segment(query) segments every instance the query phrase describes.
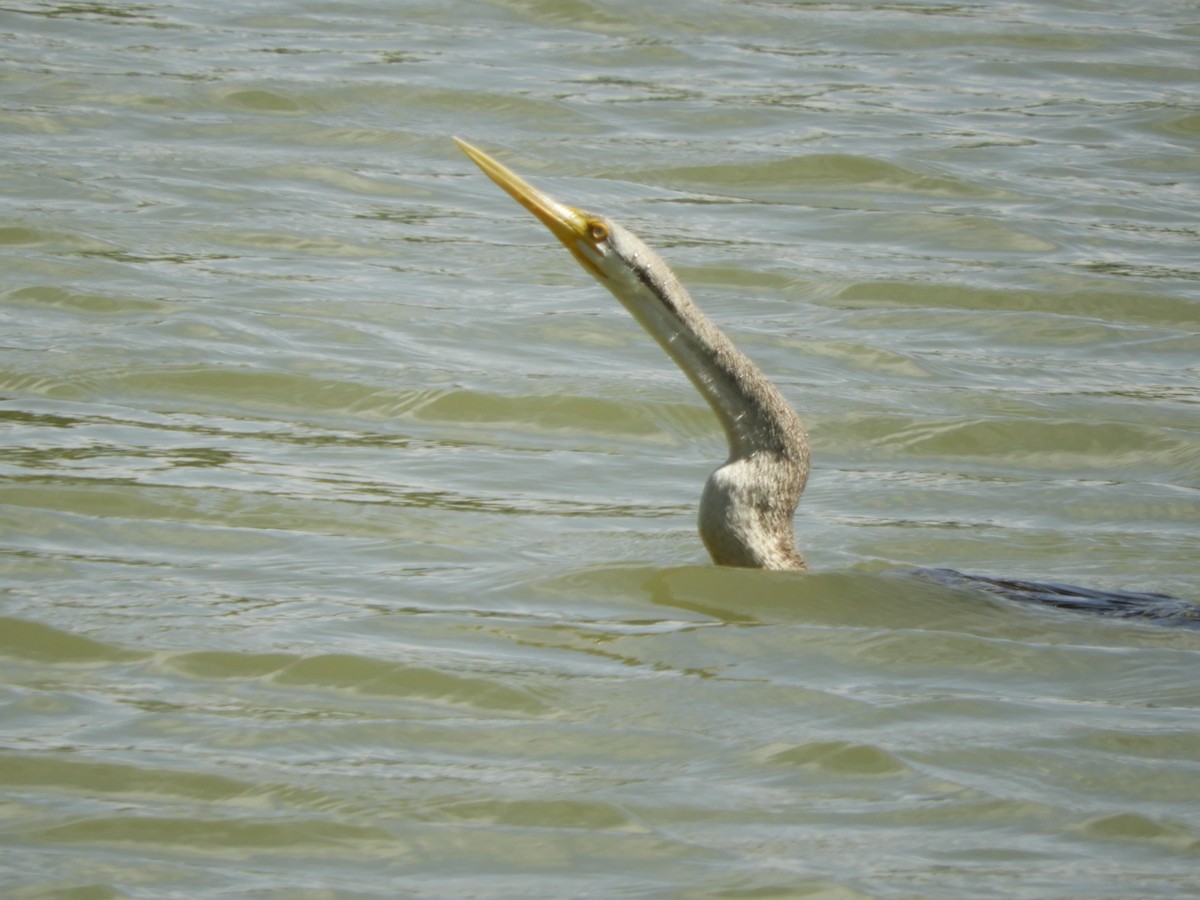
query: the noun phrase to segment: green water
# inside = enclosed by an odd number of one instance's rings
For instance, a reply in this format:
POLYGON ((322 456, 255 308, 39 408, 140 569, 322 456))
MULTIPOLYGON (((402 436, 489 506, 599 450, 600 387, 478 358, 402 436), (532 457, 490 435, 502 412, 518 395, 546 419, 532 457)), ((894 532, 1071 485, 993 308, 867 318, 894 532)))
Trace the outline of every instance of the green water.
POLYGON ((1200 206, 1200 19, 1191 3, 801 4, 712 2, 180 3, 169 5, 8 3, 0 7, 0 894, 15 897, 1184 897, 1200 890, 1200 633, 1026 607, 893 574, 913 564, 1200 597, 1200 303, 1196 211, 1200 206), (709 565, 693 528, 699 486, 725 451, 713 417, 667 358, 547 233, 454 149, 450 134, 466 137, 568 202, 613 215, 663 251, 704 307, 778 383, 808 423, 816 465, 796 524, 811 576, 720 570, 709 565))

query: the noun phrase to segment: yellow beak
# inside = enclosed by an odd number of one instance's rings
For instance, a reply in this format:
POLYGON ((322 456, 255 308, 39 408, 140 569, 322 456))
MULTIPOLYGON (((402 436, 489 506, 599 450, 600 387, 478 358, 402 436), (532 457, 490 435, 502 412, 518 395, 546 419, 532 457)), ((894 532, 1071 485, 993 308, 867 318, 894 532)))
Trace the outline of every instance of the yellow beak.
POLYGON ((523 180, 513 172, 472 145, 456 137, 455 142, 464 153, 481 168, 484 173, 518 202, 531 212, 589 269, 595 269, 595 265, 581 254, 580 244, 591 244, 588 217, 579 210, 561 203, 523 180))

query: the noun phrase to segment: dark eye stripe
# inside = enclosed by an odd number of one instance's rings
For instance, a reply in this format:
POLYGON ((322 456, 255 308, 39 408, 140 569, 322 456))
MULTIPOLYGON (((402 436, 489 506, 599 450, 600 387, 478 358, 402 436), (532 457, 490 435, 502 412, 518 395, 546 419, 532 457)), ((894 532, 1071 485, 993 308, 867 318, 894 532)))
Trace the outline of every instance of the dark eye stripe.
POLYGON ((630 260, 631 267, 638 278, 657 298, 662 305, 674 314, 678 316, 678 309, 669 296, 664 286, 646 266, 637 260, 630 260))
MULTIPOLYGON (((679 319, 680 315, 677 305, 671 298, 671 293, 664 281, 660 270, 656 271, 654 267, 646 263, 636 241, 630 244, 623 240, 620 230, 608 230, 608 246, 628 267, 645 287, 653 293, 663 308, 679 319)), ((653 253, 649 252, 652 259, 653 253)))

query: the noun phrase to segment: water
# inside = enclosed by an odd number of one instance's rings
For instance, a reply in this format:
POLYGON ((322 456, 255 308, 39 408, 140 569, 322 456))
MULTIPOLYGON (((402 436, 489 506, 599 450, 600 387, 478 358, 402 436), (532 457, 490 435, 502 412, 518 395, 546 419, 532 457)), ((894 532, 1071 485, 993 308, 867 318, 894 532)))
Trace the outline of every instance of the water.
POLYGON ((890 574, 917 565, 1200 597, 1195 535, 1200 521, 1197 20, 1192 3, 862 4, 500 2, 489 4, 180 3, 135 5, 7 3, 0 12, 2 605, 0 609, 0 883, 6 896, 1170 897, 1199 892, 1198 633, 1039 609, 890 574), (660 351, 542 229, 453 148, 451 133, 468 138, 567 201, 613 215, 664 251, 706 310, 765 368, 803 413, 815 445, 815 471, 796 523, 812 576, 719 570, 706 563, 692 520, 701 483, 724 450, 712 416, 660 351))

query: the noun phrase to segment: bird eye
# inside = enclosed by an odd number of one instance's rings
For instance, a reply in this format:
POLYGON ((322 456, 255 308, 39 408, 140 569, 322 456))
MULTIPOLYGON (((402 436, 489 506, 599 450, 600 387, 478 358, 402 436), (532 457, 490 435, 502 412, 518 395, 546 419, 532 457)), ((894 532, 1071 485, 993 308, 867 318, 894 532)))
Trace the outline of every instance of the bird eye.
POLYGON ((606 240, 609 236, 609 232, 606 226, 599 222, 590 222, 588 228, 589 234, 593 241, 598 243, 606 240))

